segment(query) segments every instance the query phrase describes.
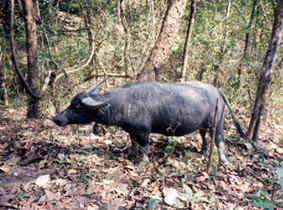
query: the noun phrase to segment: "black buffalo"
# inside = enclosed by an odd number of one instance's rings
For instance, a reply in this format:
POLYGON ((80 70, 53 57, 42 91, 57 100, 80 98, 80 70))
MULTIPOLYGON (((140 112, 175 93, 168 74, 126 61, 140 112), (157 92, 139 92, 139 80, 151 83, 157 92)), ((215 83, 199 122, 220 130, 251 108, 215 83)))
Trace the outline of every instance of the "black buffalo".
POLYGON ((164 83, 152 81, 141 82, 130 83, 119 87, 113 88, 108 91, 103 92, 98 88, 99 84, 77 95, 73 98, 69 107, 65 110, 53 118, 54 122, 60 126, 65 126, 69 124, 87 124, 93 122, 100 124, 118 126, 130 134, 131 140, 139 144, 148 153, 149 137, 150 133, 157 133, 169 136, 182 136, 193 132, 199 130, 201 136, 203 141, 202 152, 207 153, 207 142, 205 136, 207 131, 212 132, 215 117, 215 128, 216 137, 215 140, 220 160, 226 163, 224 139, 224 108, 226 103, 230 111, 237 129, 242 137, 245 135, 234 115, 223 92, 211 85, 195 81, 179 83, 164 83))

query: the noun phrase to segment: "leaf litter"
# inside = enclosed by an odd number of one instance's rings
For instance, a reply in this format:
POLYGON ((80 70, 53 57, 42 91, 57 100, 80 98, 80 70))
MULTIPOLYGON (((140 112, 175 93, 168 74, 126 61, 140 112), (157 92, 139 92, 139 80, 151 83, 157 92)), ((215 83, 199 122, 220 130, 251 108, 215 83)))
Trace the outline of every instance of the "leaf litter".
MULTIPOLYGON (((47 120, 24 120, 24 114, 9 111, 9 113, 1 113, 0 136, 0 209, 114 209, 215 209, 258 209, 248 195, 255 195, 265 189, 270 195, 274 194, 272 199, 283 200, 282 190, 275 180, 276 168, 283 168, 282 158, 283 156, 272 131, 267 127, 263 135, 264 153, 255 153, 251 154, 242 148, 227 144, 227 153, 231 164, 226 167, 216 165, 217 154, 213 156, 213 170, 208 174, 206 170, 207 159, 197 153, 195 147, 200 148, 200 142, 197 136, 168 139, 161 136, 153 136, 153 140, 150 146, 151 151, 150 162, 145 164, 138 164, 130 158, 131 147, 127 147, 122 153, 115 150, 129 145, 129 139, 126 133, 118 129, 105 129, 104 136, 96 136, 91 133, 92 128, 88 126, 83 128, 84 132, 78 132, 78 126, 72 126, 62 129, 57 127, 47 120), (15 119, 11 113, 15 113, 15 119)), ((227 132, 226 139, 235 138, 227 132)), ((282 203, 278 202, 279 208, 282 203)))

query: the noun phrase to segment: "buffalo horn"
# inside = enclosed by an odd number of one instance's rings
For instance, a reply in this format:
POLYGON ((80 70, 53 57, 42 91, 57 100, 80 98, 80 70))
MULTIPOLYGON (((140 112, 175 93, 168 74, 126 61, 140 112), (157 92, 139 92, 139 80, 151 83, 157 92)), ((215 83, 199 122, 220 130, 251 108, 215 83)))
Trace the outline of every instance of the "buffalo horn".
POLYGON ((85 91, 85 94, 88 94, 96 89, 103 83, 108 79, 106 78, 100 81, 92 87, 85 91))

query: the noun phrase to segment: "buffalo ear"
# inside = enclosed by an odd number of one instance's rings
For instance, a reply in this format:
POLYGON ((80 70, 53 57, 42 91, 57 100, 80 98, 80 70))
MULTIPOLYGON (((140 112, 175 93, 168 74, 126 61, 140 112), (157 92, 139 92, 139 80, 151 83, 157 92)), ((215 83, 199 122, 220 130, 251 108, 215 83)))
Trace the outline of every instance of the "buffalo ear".
POLYGON ((88 97, 84 97, 81 101, 81 103, 85 105, 86 106, 93 108, 98 108, 106 104, 106 101, 100 100, 95 100, 91 97, 87 96, 88 97))

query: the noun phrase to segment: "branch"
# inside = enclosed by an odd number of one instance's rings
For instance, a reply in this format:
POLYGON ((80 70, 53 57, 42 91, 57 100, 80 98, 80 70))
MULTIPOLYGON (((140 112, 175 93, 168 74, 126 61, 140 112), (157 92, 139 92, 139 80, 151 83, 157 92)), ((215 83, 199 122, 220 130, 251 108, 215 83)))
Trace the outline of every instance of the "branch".
POLYGON ((67 74, 67 75, 70 74, 77 72, 88 66, 89 64, 92 60, 95 53, 95 37, 94 33, 90 28, 89 30, 91 35, 91 39, 89 40, 91 43, 91 52, 88 59, 83 63, 83 62, 73 67, 68 68, 68 69, 64 71, 66 72, 62 72, 55 77, 54 82, 55 83, 62 77, 67 74))
POLYGON ((93 79, 93 78, 98 77, 111 78, 109 77, 116 78, 125 78, 134 79, 130 76, 128 75, 114 74, 110 73, 106 73, 104 74, 92 75, 84 79, 84 82, 86 82, 93 79))
POLYGON ((87 28, 81 28, 79 29, 70 29, 58 30, 58 32, 65 33, 69 33, 80 32, 88 30, 87 28))

